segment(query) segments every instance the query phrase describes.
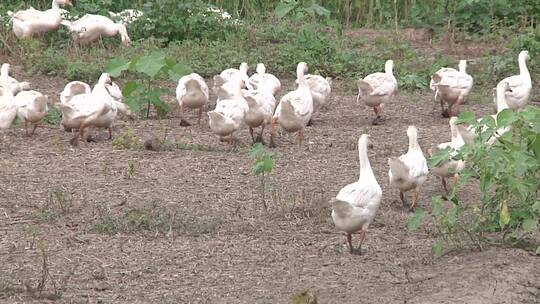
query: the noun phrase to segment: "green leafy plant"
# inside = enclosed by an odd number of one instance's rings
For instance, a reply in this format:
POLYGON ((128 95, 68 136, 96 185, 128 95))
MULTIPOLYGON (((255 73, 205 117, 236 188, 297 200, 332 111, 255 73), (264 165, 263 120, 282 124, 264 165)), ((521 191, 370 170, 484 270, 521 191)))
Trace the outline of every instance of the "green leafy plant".
POLYGON ((111 60, 107 66, 107 70, 110 75, 114 77, 120 76, 124 71, 128 71, 143 76, 140 82, 134 81, 130 81, 125 84, 122 92, 126 99, 125 103, 129 106, 134 113, 142 114, 142 107, 146 105, 145 117, 149 118, 151 106, 153 105, 157 111, 159 117, 163 117, 169 112, 169 105, 160 97, 165 94, 170 94, 170 90, 166 88, 158 86, 157 81, 159 77, 166 76, 171 80, 176 82, 183 76, 193 72, 190 68, 184 64, 178 63, 167 57, 163 51, 155 51, 147 55, 133 58, 129 61, 122 57, 111 60))
POLYGON ((303 19, 308 16, 314 20, 318 17, 330 17, 330 11, 324 7, 315 2, 314 0, 310 1, 286 0, 281 0, 274 10, 274 14, 279 18, 282 18, 288 15, 293 15, 297 19, 303 19))
MULTIPOLYGON (((441 239, 432 246, 434 253, 441 254, 443 246, 460 247, 467 238, 480 249, 486 244, 496 244, 507 243, 515 245, 522 244, 522 241, 539 233, 540 207, 540 108, 530 106, 517 113, 509 109, 502 110, 495 119, 490 116, 477 120, 472 112, 461 113, 458 123, 469 123, 476 131, 476 137, 473 143, 464 145, 454 158, 466 161, 466 167, 460 174, 458 183, 444 201, 442 197, 433 197, 431 204, 431 215, 435 220, 441 239), (481 195, 479 201, 463 201, 456 195, 459 188, 470 181, 473 177, 478 178, 481 195), (506 132, 502 132, 502 128, 511 128, 506 132), (492 145, 487 143, 496 139, 492 145)), ((419 209, 408 227, 413 231, 420 226, 415 223, 424 216, 419 209)), ((448 158, 448 151, 444 150, 432 157, 430 163, 437 163, 443 158, 448 158)), ((540 251, 540 244, 535 244, 536 251, 540 251)))
POLYGON ((254 174, 260 177, 260 182, 261 200, 263 205, 266 212, 268 208, 266 201, 266 190, 267 192, 265 175, 272 173, 274 161, 273 155, 267 152, 264 147, 261 143, 256 143, 252 148, 250 154, 254 159, 254 163, 252 169, 254 174))
POLYGON ((235 32, 243 26, 240 20, 234 18, 229 14, 205 2, 196 0, 188 1, 165 0, 159 1, 148 1, 143 6, 144 16, 130 26, 134 38, 145 38, 150 35, 154 37, 163 39, 167 42, 176 41, 180 41, 189 39, 196 40, 202 39, 217 40, 222 40, 235 32))

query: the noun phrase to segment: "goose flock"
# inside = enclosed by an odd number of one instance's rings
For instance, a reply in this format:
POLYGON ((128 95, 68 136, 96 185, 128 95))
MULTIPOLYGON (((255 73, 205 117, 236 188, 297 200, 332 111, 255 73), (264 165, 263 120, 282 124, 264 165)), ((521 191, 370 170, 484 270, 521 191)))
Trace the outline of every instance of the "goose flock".
MULTIPOLYGON (((244 62, 237 68, 230 68, 213 77, 212 91, 217 96, 215 108, 207 113, 209 128, 218 137, 232 146, 236 144, 236 133, 248 128, 253 142, 264 142, 265 129, 270 128, 268 146, 275 147, 278 127, 287 133, 296 133, 298 144, 303 144, 305 127, 311 125, 317 113, 327 106, 331 92, 332 79, 308 73, 308 63, 299 62, 296 69, 296 88, 277 98, 282 86, 279 78, 267 72, 264 63, 257 63, 255 74, 248 76, 249 66, 244 62)), ((61 124, 67 132, 77 131, 70 141, 73 146, 87 138, 91 128, 108 130, 109 140, 113 137, 112 128, 116 120, 123 116, 134 116, 123 102, 122 89, 104 72, 93 87, 81 81, 73 81, 67 84, 59 95, 59 102, 51 103, 49 97, 31 89, 31 84, 10 77, 10 64, 4 63, 0 69, 0 130, 9 128, 17 116, 24 125, 26 136, 32 136, 40 122, 47 114, 50 103, 63 114, 61 124)), ((456 179, 465 166, 465 160, 458 160, 453 158, 465 144, 473 141, 479 131, 470 126, 458 125, 456 116, 473 86, 473 77, 466 72, 466 60, 460 60, 458 69, 443 67, 431 76, 430 89, 434 91, 435 101, 440 103, 442 117, 448 117, 451 137, 449 142, 440 143, 427 151, 431 156, 443 149, 450 149, 449 158, 431 169, 432 173, 441 179, 444 190, 448 192, 447 179, 456 179)), ((337 229, 344 232, 351 253, 360 252, 368 227, 374 218, 382 198, 382 190, 372 171, 367 151, 370 138, 369 134, 362 134, 358 141, 360 170, 358 180, 343 187, 332 201, 332 218, 337 229), (352 244, 352 234, 360 232, 360 244, 356 250, 352 244)), ((63 24, 76 34, 76 41, 83 43, 94 41, 100 37, 120 34, 123 43, 128 46, 130 41, 124 23, 115 23, 105 16, 87 15, 73 22, 63 20, 60 6, 71 5, 71 0, 53 0, 51 9, 41 12, 32 8, 12 14, 14 32, 19 37, 32 37, 54 29, 63 24)), ((418 128, 409 125, 406 132, 409 141, 407 153, 388 159, 388 176, 390 185, 398 190, 400 199, 407 208, 414 210, 429 172, 426 159, 418 141, 418 128), (409 203, 406 195, 413 190, 412 198, 409 203)), ((387 60, 383 71, 370 74, 357 81, 358 93, 356 101, 372 108, 375 114, 372 125, 384 124, 382 113, 384 106, 391 103, 398 91, 398 82, 393 73, 394 61, 387 60)), ((518 58, 519 74, 502 79, 493 91, 497 110, 494 119, 504 109, 519 111, 527 105, 532 87, 531 79, 527 66, 529 55, 527 51, 520 51, 518 58)), ((201 125, 204 110, 210 99, 210 91, 205 79, 195 72, 179 79, 176 90, 176 98, 180 111, 180 126, 191 126, 184 112, 190 109, 197 110, 198 115, 197 124, 201 125)), ((498 137, 508 131, 509 127, 502 127, 485 143, 492 146, 498 137)), ((128 12, 129 17, 139 17, 137 12, 128 12)))

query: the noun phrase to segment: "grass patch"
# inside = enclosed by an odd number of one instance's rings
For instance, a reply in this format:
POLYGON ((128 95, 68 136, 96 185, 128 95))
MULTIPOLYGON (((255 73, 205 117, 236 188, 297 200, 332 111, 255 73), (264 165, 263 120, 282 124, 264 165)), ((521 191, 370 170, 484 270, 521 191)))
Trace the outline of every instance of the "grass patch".
POLYGON ((113 139, 112 144, 113 148, 117 150, 138 150, 142 149, 143 145, 141 139, 137 136, 132 128, 129 128, 120 135, 113 139))
POLYGON ((203 216, 204 217, 195 216, 162 207, 156 203, 152 203, 151 206, 131 209, 123 213, 115 214, 109 209, 99 208, 97 215, 91 229, 96 232, 110 235, 119 233, 136 234, 147 234, 167 236, 178 235, 193 236, 197 236, 214 233, 219 230, 222 224, 222 220, 218 218, 203 216))

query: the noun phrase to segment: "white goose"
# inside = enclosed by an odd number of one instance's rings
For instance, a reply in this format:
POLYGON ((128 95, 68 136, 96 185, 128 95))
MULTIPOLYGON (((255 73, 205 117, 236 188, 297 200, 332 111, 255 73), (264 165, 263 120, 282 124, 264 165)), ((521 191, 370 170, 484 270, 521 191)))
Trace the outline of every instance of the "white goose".
POLYGON ((17 114, 20 120, 24 122, 25 132, 26 136, 32 136, 41 121, 46 115, 48 111, 48 96, 44 95, 39 92, 31 90, 32 91, 23 91, 19 93, 15 97, 15 102, 17 106, 17 114), (32 126, 32 130, 29 134, 28 130, 28 126, 29 122, 32 126))
POLYGON ((282 97, 274 113, 272 120, 271 146, 275 146, 274 139, 276 132, 276 122, 287 132, 298 132, 298 140, 301 145, 303 138, 303 130, 310 120, 313 113, 313 100, 309 86, 303 74, 307 71, 307 64, 304 62, 300 62, 297 67, 297 78, 298 88, 295 90, 288 93, 282 97))
POLYGON ((526 63, 530 58, 528 51, 523 50, 519 54, 518 59, 519 71, 519 75, 510 76, 502 80, 499 84, 502 82, 506 82, 510 85, 510 90, 506 91, 505 95, 506 95, 505 99, 509 107, 510 108, 516 111, 521 109, 525 107, 529 99, 532 87, 532 83, 529 71, 526 63))
POLYGON ((8 129, 11 125, 15 119, 17 115, 17 107, 15 101, 15 97, 12 92, 10 88, 9 76, 10 64, 4 63, 0 69, 0 129, 8 129))
POLYGON ((310 88, 311 93, 313 100, 314 113, 318 113, 321 108, 326 105, 329 96, 331 92, 331 85, 332 81, 330 77, 325 78, 319 75, 307 74, 309 75, 305 75, 306 80, 310 88))
POLYGON ((80 94, 73 96, 69 102, 65 103, 56 103, 57 106, 63 114, 63 118, 62 123, 65 128, 78 129, 79 133, 71 140, 72 145, 77 145, 79 137, 84 140, 84 130, 89 127, 108 128, 109 134, 109 138, 112 138, 112 125, 116 118, 118 110, 114 101, 107 89, 106 85, 112 82, 108 73, 103 73, 94 87, 91 93, 87 94, 80 94))
POLYGON ((87 14, 73 22, 65 20, 60 23, 67 27, 69 31, 73 33, 73 38, 75 42, 82 45, 91 43, 103 37, 113 37, 119 34, 123 45, 127 47, 130 45, 131 41, 125 25, 121 23, 116 23, 106 16, 87 14))
MULTIPOLYGON (((67 83, 60 95, 60 103, 68 103, 73 96, 81 94, 90 94, 92 90, 90 86, 86 83, 81 81, 74 81, 67 83)), ((134 115, 126 105, 123 101, 123 97, 122 90, 116 82, 113 82, 109 84, 107 83, 105 86, 109 94, 112 98, 118 110, 118 113, 131 119, 133 119, 134 115)))
POLYGON ((276 107, 276 99, 270 92, 264 89, 266 79, 262 81, 256 91, 250 90, 244 91, 244 97, 248 105, 249 109, 246 115, 245 120, 246 125, 249 127, 250 134, 254 143, 258 141, 262 142, 264 145, 263 135, 266 125, 270 124, 272 119, 273 114, 276 107), (253 129, 261 126, 261 131, 257 138, 254 138, 253 129))
POLYGON ((471 91, 473 84, 473 77, 466 73, 466 60, 460 60, 459 67, 459 72, 451 68, 444 68, 439 70, 432 76, 430 86, 435 89, 435 99, 440 101, 441 109, 443 117, 449 117, 459 113, 461 104, 471 91), (445 101, 448 105, 447 109, 444 109, 444 105, 445 101), (456 109, 454 112, 452 109, 455 104, 456 109))
POLYGON ((432 168, 432 172, 437 176, 441 177, 444 190, 448 193, 446 178, 453 177, 455 182, 459 176, 457 175, 465 168, 465 162, 462 160, 457 160, 453 159, 461 148, 465 143, 462 137, 456 124, 457 120, 457 117, 451 117, 449 121, 451 132, 451 141, 439 144, 434 148, 429 150, 430 157, 439 151, 447 148, 451 148, 450 159, 439 164, 436 167, 432 168))
POLYGON ((31 37, 51 31, 59 28, 62 20, 62 13, 60 7, 66 5, 72 6, 71 0, 52 0, 51 9, 43 11, 40 11, 32 8, 25 10, 19 11, 11 15, 13 23, 13 31, 18 38, 26 38, 31 37))
POLYGON ((277 77, 269 73, 266 73, 266 69, 264 63, 258 63, 256 69, 256 73, 251 76, 248 81, 251 86, 255 89, 260 91, 259 88, 271 94, 275 96, 281 87, 281 83, 277 77), (261 79, 265 80, 264 81, 264 86, 261 88, 261 79))
POLYGON ((400 192, 400 199, 405 207, 406 203, 404 193, 415 188, 414 200, 410 206, 410 210, 414 210, 419 197, 421 187, 427 178, 428 168, 426 160, 419 144, 418 143, 418 135, 417 128, 413 126, 409 126, 407 130, 409 145, 407 153, 402 155, 398 158, 389 158, 388 163, 390 168, 388 173, 390 185, 398 188, 400 192))
POLYGON ((231 81, 236 84, 236 91, 234 95, 238 98, 230 99, 224 99, 218 101, 214 110, 207 113, 209 117, 209 124, 211 131, 221 137, 229 136, 229 145, 235 145, 236 141, 234 137, 234 133, 245 125, 244 119, 249 110, 246 100, 242 97, 241 88, 243 80, 239 78, 236 78, 231 81))
POLYGON ((375 125, 381 123, 381 119, 382 109, 385 103, 390 102, 397 91, 397 81, 393 73, 393 60, 387 60, 385 64, 385 72, 383 73, 379 72, 371 74, 362 79, 357 82, 359 93, 357 97, 357 104, 362 99, 366 105, 373 108, 376 115, 376 117, 371 123, 375 125))
POLYGON ((358 141, 358 148, 360 167, 360 175, 357 182, 349 184, 341 189, 335 199, 331 200, 332 206, 332 218, 336 228, 346 233, 347 241, 352 254, 354 250, 352 244, 352 234, 360 231, 360 243, 357 249, 361 255, 361 246, 365 238, 366 232, 378 209, 382 198, 382 190, 377 181, 371 168, 367 153, 368 135, 362 134, 358 141))
POLYGON ((176 98, 179 104, 181 114, 181 119, 180 126, 189 126, 190 124, 184 119, 184 107, 196 109, 199 109, 198 121, 198 125, 200 125, 201 118, 203 109, 209 98, 209 89, 203 78, 198 73, 193 73, 180 78, 176 90, 176 98))
MULTIPOLYGON (((214 82, 213 91, 219 98, 220 94, 219 93, 220 89, 226 91, 223 93, 234 94, 236 91, 236 78, 240 78, 242 81, 242 88, 246 87, 247 89, 252 90, 254 89, 252 85, 249 82, 248 72, 249 68, 248 64, 245 62, 241 62, 239 69, 230 68, 223 70, 220 74, 213 77, 214 82), (229 86, 224 86, 224 84, 229 84, 229 86)), ((227 96, 224 98, 233 98, 233 96, 227 96)), ((223 97, 223 94, 220 95, 223 97)))
MULTIPOLYGON (((506 100, 507 96, 506 94, 511 88, 508 82, 502 81, 497 85, 496 92, 497 114, 490 116, 497 122, 497 115, 502 111, 509 108, 506 100)), ((473 143, 477 135, 473 127, 471 126, 465 127, 459 124, 458 129, 465 143, 473 143)), ((499 137, 510 130, 510 125, 505 127, 501 127, 496 130, 496 133, 487 140, 487 145, 492 145, 496 140, 499 137)), ((483 127, 480 132, 485 132, 487 128, 483 127)), ((481 119, 478 119, 479 122, 481 119)))

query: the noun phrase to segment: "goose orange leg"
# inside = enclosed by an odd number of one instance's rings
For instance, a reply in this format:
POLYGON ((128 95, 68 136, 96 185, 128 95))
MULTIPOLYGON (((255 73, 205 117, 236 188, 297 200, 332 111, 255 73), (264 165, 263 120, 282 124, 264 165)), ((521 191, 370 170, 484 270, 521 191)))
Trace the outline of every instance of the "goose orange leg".
POLYGON ((33 126, 32 130, 30 134, 30 136, 33 136, 35 132, 35 131, 38 126, 37 124, 33 124, 33 126))
POLYGON ((27 124, 27 120, 25 118, 24 122, 25 134, 28 138, 30 136, 28 132, 27 124))
POLYGON ((418 201, 420 193, 420 189, 418 188, 416 188, 415 191, 413 202, 411 206, 410 205, 410 210, 413 211, 415 210, 415 207, 418 201))
POLYGON ((406 206, 406 201, 404 195, 404 194, 401 190, 400 193, 400 198, 402 202, 403 206, 406 206))
POLYGON ((189 122, 187 122, 184 118, 184 110, 183 106, 180 106, 180 116, 181 120, 180 122, 180 126, 190 126, 189 122))
POLYGON ((352 234, 348 233, 347 232, 346 236, 350 251, 351 254, 354 253, 354 249, 352 245, 352 234))
POLYGON ((446 180, 443 176, 443 178, 441 178, 443 187, 446 193, 448 194, 448 190, 446 180))
POLYGON ((362 245, 364 241, 366 234, 366 232, 363 226, 361 231, 360 229, 360 242, 358 246, 358 254, 361 255, 362 253, 362 245))
POLYGON ((300 129, 298 132, 297 138, 300 146, 302 145, 304 138, 303 129, 300 129))
POLYGON ((249 127, 249 131, 252 139, 252 142, 255 143, 256 141, 254 135, 254 133, 253 128, 249 127))
POLYGON ((199 108, 198 119, 198 125, 200 128, 201 124, 202 113, 203 111, 203 107, 201 107, 199 108))
POLYGON ((276 123, 277 119, 273 117, 271 121, 271 132, 270 147, 276 147, 274 140, 276 131, 276 123))
POLYGON ((463 98, 462 96, 459 96, 456 102, 456 109, 454 114, 457 116, 460 112, 461 102, 462 104, 463 98))
POLYGON ((381 123, 381 120, 382 108, 379 104, 378 106, 373 107, 373 109, 376 115, 376 118, 372 121, 372 125, 377 125, 381 123))

